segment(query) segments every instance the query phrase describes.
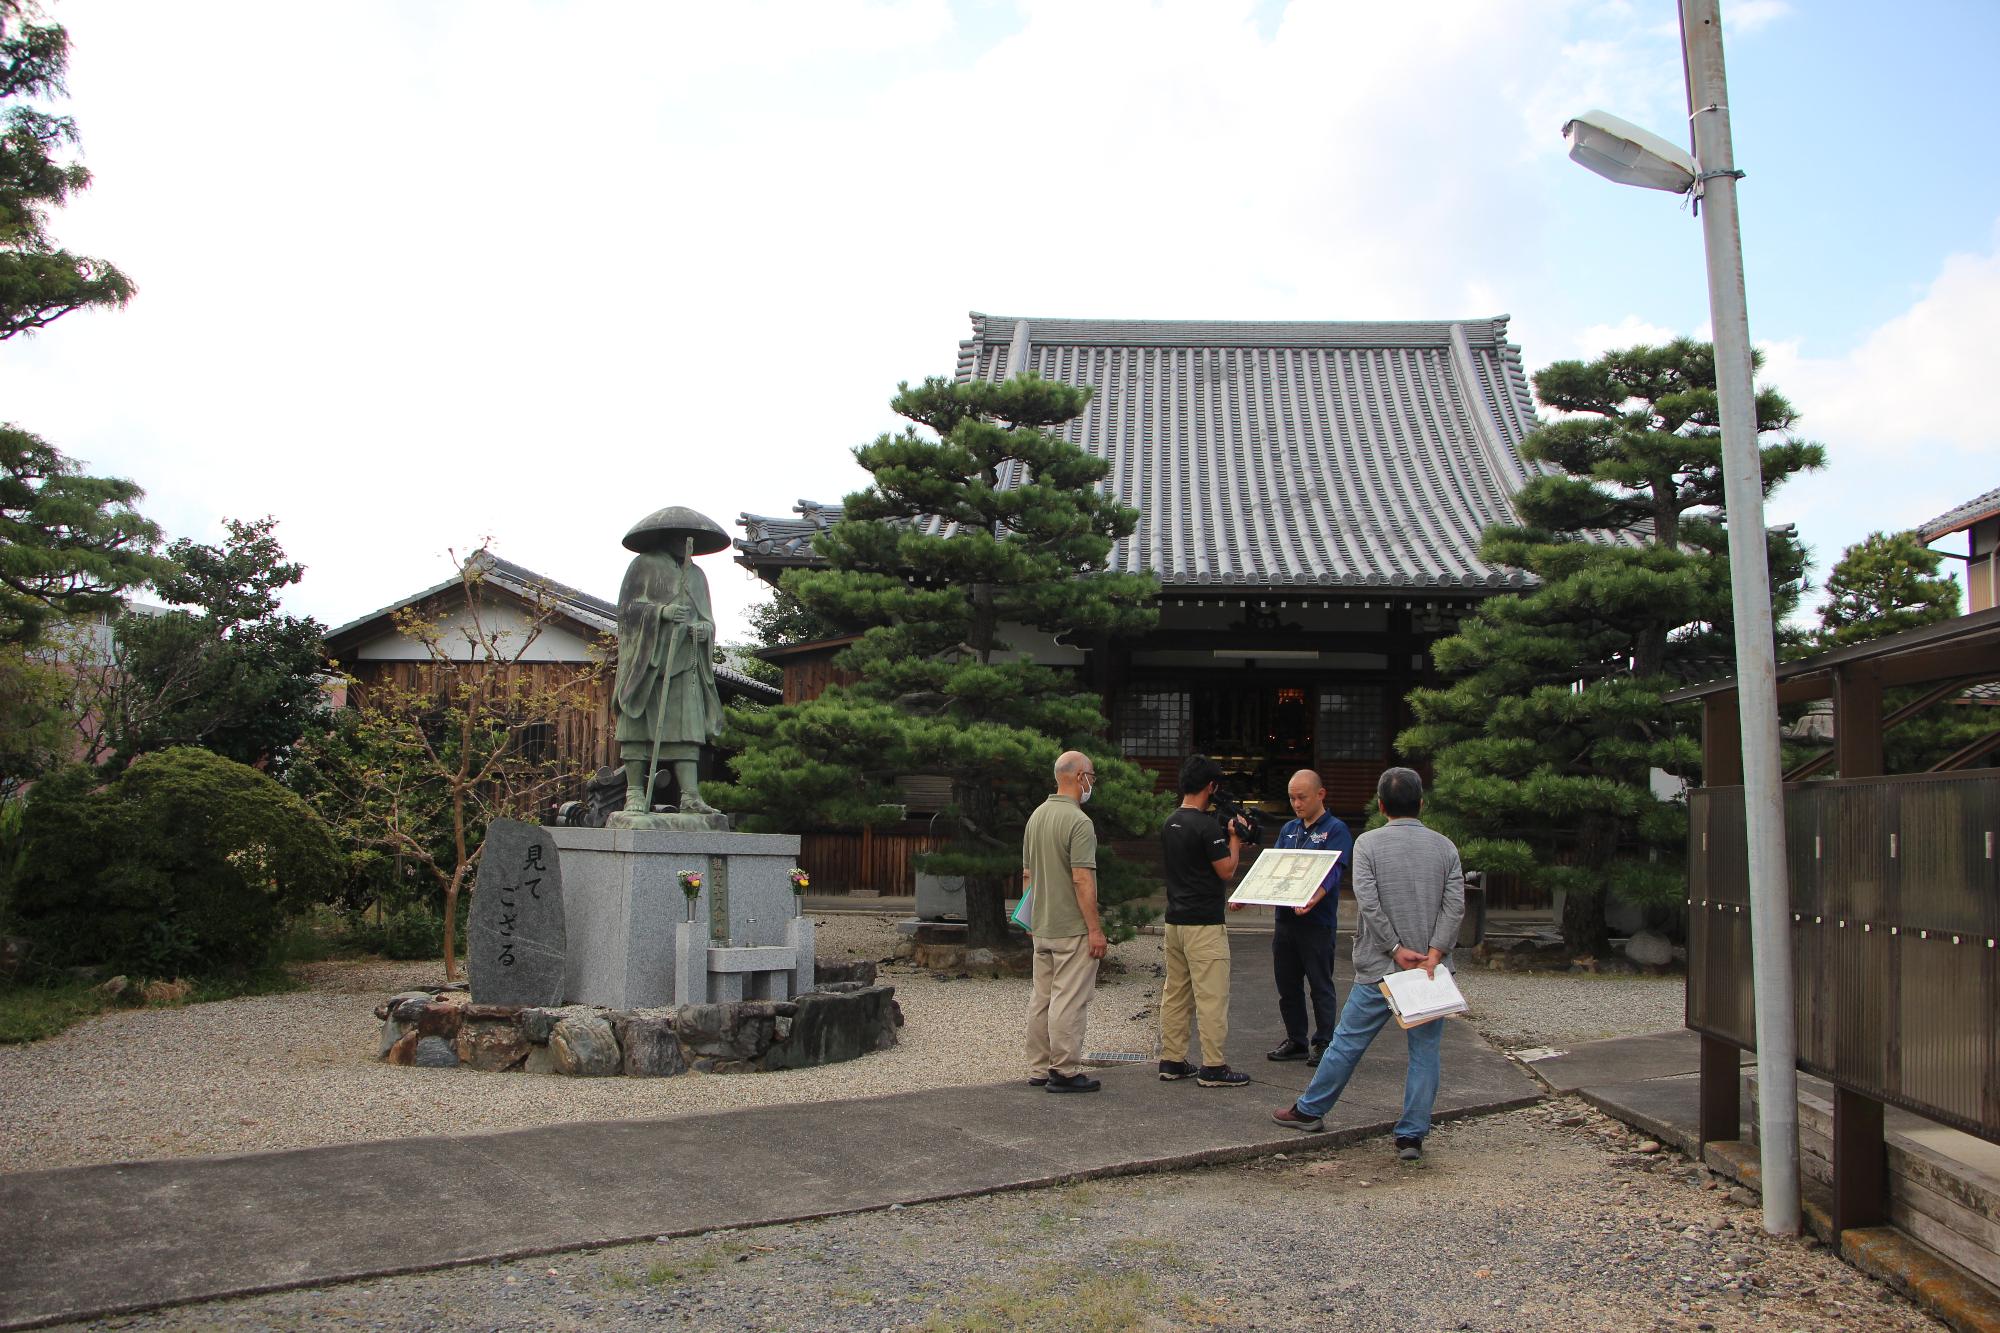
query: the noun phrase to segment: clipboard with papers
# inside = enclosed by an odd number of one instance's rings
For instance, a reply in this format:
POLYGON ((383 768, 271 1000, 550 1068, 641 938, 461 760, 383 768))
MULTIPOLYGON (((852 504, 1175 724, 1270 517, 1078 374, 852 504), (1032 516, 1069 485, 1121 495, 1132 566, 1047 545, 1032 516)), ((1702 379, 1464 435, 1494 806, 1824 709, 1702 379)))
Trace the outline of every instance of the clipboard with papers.
POLYGON ((1398 1025, 1406 1030, 1458 1013, 1468 1012, 1469 1006, 1456 984, 1448 967, 1441 963, 1435 967, 1435 977, 1427 976, 1422 967, 1390 974, 1379 982, 1380 990, 1388 1000, 1398 1025))

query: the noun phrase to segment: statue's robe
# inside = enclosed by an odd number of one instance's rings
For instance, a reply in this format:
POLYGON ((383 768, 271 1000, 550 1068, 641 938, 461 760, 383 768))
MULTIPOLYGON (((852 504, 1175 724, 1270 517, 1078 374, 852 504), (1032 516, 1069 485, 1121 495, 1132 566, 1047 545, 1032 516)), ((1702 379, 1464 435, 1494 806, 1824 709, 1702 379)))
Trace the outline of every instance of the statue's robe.
POLYGON ((722 710, 710 658, 714 624, 707 581, 699 568, 664 551, 638 554, 628 567, 619 596, 618 666, 615 679, 616 735, 624 759, 647 759, 657 738, 661 758, 694 758, 695 748, 721 732, 722 710), (665 620, 660 609, 679 603, 690 610, 687 621, 665 620), (699 642, 693 632, 695 625, 706 626, 708 634, 699 642))

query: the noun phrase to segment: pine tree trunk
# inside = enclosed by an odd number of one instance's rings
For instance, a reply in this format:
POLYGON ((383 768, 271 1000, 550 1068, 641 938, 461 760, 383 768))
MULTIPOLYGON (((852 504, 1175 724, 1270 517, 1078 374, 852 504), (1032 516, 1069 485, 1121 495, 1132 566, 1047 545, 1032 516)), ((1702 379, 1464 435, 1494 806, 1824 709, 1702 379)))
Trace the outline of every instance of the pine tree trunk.
POLYGON ((991 875, 967 876, 965 898, 968 947, 998 949, 1007 945, 1008 926, 1005 913, 1003 881, 991 875))
MULTIPOLYGON (((1004 906, 1005 877, 989 873, 977 873, 966 876, 965 905, 967 924, 966 942, 969 947, 997 949, 1006 946, 1008 927, 1004 906)), ((994 794, 990 786, 982 782, 954 783, 953 799, 972 838, 982 839, 992 836, 996 816, 994 794)))
POLYGON ((1573 957, 1588 956, 1595 958, 1605 958, 1609 945, 1609 929, 1605 918, 1606 894, 1601 891, 1587 896, 1572 891, 1566 895, 1560 926, 1565 947, 1573 957))

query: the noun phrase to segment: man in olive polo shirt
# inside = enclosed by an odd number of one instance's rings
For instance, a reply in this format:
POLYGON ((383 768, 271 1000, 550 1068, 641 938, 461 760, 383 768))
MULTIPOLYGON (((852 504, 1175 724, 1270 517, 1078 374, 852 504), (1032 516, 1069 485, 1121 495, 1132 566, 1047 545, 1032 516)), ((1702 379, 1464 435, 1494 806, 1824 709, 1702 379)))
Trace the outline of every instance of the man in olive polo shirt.
POLYGON ((1102 1085, 1081 1073, 1087 1010, 1096 986, 1098 961, 1104 957, 1107 945, 1097 909, 1095 829, 1080 807, 1089 801, 1097 777, 1090 757, 1072 750, 1061 755, 1053 766, 1057 790, 1030 817, 1023 833, 1023 888, 1031 893, 1030 930, 1033 937, 1033 989, 1026 1044, 1029 1084, 1054 1093, 1094 1092, 1102 1085))

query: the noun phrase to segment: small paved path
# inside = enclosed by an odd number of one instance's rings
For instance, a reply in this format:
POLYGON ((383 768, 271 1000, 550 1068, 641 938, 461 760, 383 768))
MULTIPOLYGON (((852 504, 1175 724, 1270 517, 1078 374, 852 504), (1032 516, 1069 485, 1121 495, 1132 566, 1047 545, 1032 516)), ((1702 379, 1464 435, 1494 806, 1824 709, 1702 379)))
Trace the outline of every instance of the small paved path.
MULTIPOLYGON (((1101 1330, 1229 1329, 1622 1330, 1917 1330, 1937 1327, 1899 1298, 1810 1243, 1764 1237, 1755 1214, 1675 1153, 1639 1153, 1639 1139, 1573 1100, 1441 1126, 1422 1165, 1399 1165, 1379 1137, 1336 1148, 1302 1137, 1283 1155, 1183 1171, 1089 1182, 183 1307, 98 1325, 131 1329, 639 1330, 666 1327, 840 1331, 1047 1328, 1101 1330)), ((1192 1088, 1161 1089, 1163 1105, 1196 1105, 1192 1088)))
MULTIPOLYGON (((0 1174, 0 1327, 650 1238, 734 1228, 1296 1150, 1296 1138, 1267 1117, 1301 1089, 1310 1072, 1303 1064, 1272 1065, 1257 1054, 1277 1036, 1266 936, 1235 936, 1231 1053, 1260 1083, 1236 1090, 1158 1083, 1150 1066, 1105 1071, 1103 1093, 1060 1097, 1016 1083, 652 1120, 562 1125, 499 1134, 395 1140, 286 1152, 0 1174)), ((1448 1027, 1440 1116, 1477 1114, 1537 1100, 1541 1089, 1461 1021, 1448 1027)), ((1322 1141, 1376 1137, 1392 1124, 1400 1107, 1404 1043, 1390 1031, 1363 1062, 1322 1141)))

